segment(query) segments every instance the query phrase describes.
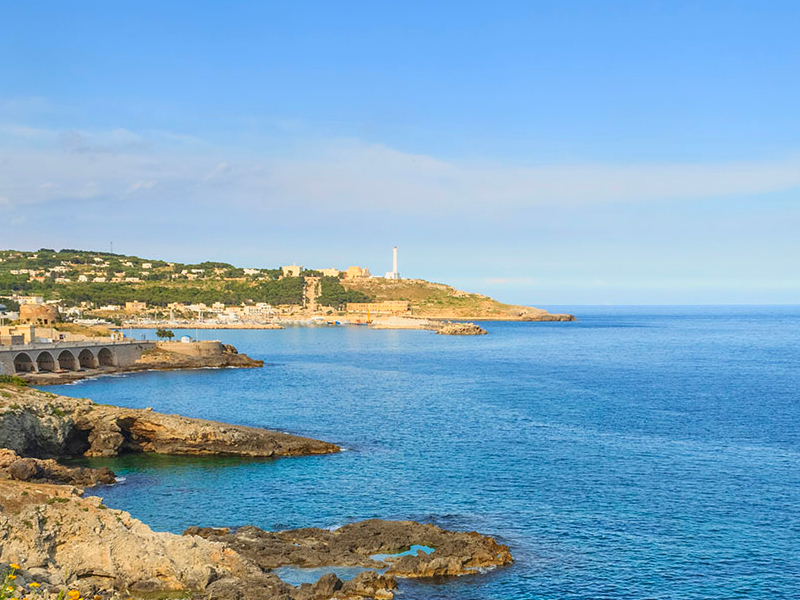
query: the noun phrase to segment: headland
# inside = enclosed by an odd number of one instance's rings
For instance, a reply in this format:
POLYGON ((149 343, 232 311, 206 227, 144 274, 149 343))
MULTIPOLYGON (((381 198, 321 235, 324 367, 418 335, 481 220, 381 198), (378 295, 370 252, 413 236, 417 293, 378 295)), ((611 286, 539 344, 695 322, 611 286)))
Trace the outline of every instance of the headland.
POLYGON ((0 304, 5 303, 8 320, 45 325, 67 321, 86 326, 101 324, 140 328, 253 329, 278 329, 287 325, 370 324, 378 319, 395 316, 434 321, 472 320, 571 321, 576 318, 569 314, 555 314, 529 306, 506 304, 481 294, 466 292, 447 285, 418 278, 401 277, 395 260, 393 269, 382 276, 373 276, 367 267, 351 266, 346 269, 304 267, 300 264, 270 268, 240 268, 222 261, 187 264, 95 251, 41 249, 35 253, 0 249, 0 304))

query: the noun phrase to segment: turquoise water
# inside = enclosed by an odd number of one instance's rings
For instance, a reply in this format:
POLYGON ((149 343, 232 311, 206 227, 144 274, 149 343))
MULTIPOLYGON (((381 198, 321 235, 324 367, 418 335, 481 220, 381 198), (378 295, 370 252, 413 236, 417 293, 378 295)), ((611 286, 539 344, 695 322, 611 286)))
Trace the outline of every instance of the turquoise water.
MULTIPOLYGON (((306 583, 314 583, 321 577, 329 573, 334 573, 344 581, 349 580, 367 569, 360 567, 332 567, 304 568, 287 566, 273 570, 277 575, 286 582, 296 586, 306 583)), ((372 560, 383 561, 388 559, 411 555, 415 556, 420 552, 431 555, 436 549, 422 545, 412 545, 407 551, 391 554, 376 554, 371 556, 372 560)), ((382 574, 389 568, 387 567, 376 571, 382 574)))
POLYGON ((655 599, 800 598, 800 307, 575 308, 579 323, 487 323, 488 337, 447 337, 419 331, 370 331, 360 327, 292 328, 280 331, 203 331, 269 363, 264 369, 150 373, 94 380, 50 390, 111 403, 279 429, 340 443, 348 450, 338 455, 268 461, 128 456, 109 462, 127 481, 98 491, 110 506, 124 509, 158 529, 178 532, 189 525, 226 526, 253 524, 270 530, 306 526, 332 527, 370 517, 426 520, 445 527, 489 532, 511 547, 517 563, 510 567, 442 583, 402 582, 404 599, 655 599))

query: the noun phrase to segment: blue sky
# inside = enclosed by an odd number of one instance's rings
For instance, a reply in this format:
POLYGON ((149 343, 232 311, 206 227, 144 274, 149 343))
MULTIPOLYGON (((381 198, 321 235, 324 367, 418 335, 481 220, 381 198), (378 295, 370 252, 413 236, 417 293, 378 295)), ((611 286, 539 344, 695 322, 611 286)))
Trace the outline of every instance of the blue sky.
POLYGON ((316 267, 362 264, 379 273, 390 268, 391 245, 399 245, 402 275, 447 282, 508 301, 531 304, 628 303, 800 303, 800 109, 800 3, 722 2, 171 2, 7 2, 0 5, 0 219, 0 246, 33 249, 43 246, 107 249, 180 261, 225 260, 244 266, 269 266, 294 262, 316 267))

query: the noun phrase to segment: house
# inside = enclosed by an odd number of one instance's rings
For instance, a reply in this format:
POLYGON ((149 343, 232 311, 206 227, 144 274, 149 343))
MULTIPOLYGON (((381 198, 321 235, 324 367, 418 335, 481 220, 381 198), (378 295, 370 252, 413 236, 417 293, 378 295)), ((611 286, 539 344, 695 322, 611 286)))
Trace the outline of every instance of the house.
POLYGON ((345 272, 345 279, 362 278, 366 278, 371 276, 370 272, 368 268, 364 268, 357 266, 350 266, 345 272))
POLYGON ((296 277, 300 276, 301 272, 303 271, 304 267, 300 265, 287 265, 281 267, 283 274, 283 276, 288 277, 296 277))

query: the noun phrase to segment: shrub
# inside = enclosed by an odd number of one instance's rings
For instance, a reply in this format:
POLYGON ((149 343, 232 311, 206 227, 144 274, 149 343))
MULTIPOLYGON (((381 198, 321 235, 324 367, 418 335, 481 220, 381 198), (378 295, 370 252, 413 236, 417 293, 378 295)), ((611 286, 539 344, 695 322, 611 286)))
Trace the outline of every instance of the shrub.
POLYGON ((28 382, 24 379, 20 377, 11 375, 0 375, 0 384, 8 384, 13 385, 19 387, 28 387, 28 382))

